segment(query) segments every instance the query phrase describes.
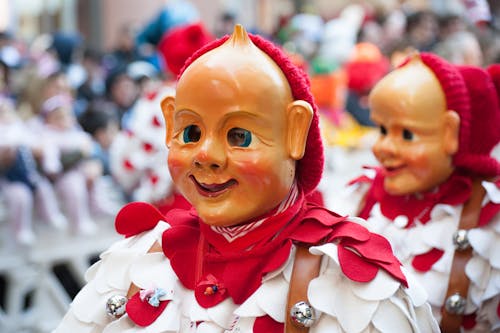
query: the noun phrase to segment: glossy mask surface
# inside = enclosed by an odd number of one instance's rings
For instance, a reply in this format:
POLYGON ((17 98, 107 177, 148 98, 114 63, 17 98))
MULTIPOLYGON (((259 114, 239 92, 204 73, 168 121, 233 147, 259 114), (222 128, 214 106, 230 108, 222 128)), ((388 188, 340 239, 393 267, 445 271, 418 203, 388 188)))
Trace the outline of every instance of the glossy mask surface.
POLYGON ((167 122, 172 124, 170 134, 168 166, 172 177, 179 190, 195 208, 204 222, 211 225, 228 226, 244 223, 262 215, 274 208, 286 197, 294 181, 295 159, 291 158, 286 134, 290 127, 287 123, 287 109, 293 100, 289 86, 283 74, 277 65, 251 42, 245 31, 236 29, 232 37, 221 46, 203 55, 192 63, 183 74, 178 83, 175 99, 162 105, 167 122))
POLYGON ((405 66, 395 70, 380 81, 373 89, 370 96, 371 118, 380 127, 380 135, 373 147, 373 153, 382 166, 385 173, 384 187, 387 192, 394 195, 402 195, 423 192, 431 190, 446 180, 452 174, 452 155, 457 151, 459 118, 455 112, 447 110, 445 96, 436 77, 430 69, 422 63, 416 54, 413 59, 405 66))

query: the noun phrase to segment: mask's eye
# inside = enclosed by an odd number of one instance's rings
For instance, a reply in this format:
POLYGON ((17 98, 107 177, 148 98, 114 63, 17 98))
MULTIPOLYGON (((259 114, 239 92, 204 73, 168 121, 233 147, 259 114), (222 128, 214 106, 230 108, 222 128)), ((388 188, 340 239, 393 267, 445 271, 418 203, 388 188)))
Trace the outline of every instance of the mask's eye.
POLYGON ((182 135, 182 139, 184 143, 196 142, 200 140, 201 134, 201 130, 198 126, 194 125, 189 125, 183 130, 182 135))
POLYGON ((251 144, 252 140, 252 134, 250 131, 240 128, 233 128, 228 131, 227 138, 228 142, 230 146, 247 147, 251 144))
POLYGON ((380 134, 384 136, 387 135, 387 129, 382 125, 379 126, 380 134))
POLYGON ((412 141, 414 137, 413 133, 410 130, 404 129, 402 135, 403 135, 403 139, 406 141, 412 141))

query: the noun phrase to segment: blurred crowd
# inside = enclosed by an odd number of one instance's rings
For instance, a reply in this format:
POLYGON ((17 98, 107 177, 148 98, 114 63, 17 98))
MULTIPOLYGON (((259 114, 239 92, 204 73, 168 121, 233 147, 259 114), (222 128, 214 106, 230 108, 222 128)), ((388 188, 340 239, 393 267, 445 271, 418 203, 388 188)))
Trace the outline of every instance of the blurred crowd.
MULTIPOLYGON (((175 79, 186 59, 197 49, 213 39, 229 33, 238 19, 236 13, 224 12, 213 29, 205 27, 196 8, 188 2, 173 2, 175 6, 167 6, 144 26, 137 29, 125 24, 112 51, 105 52, 88 48, 80 35, 60 32, 41 35, 30 42, 20 41, 13 33, 6 31, 0 34, 0 194, 6 209, 5 219, 19 243, 30 245, 36 240, 32 221, 44 220, 54 228, 85 234, 96 233, 95 216, 113 216, 124 202, 140 200, 156 203, 162 209, 187 204, 175 191, 168 175, 160 102, 163 96, 174 91, 175 79), (120 195, 120 200, 112 200, 107 192, 110 184, 120 195)), ((360 4, 349 5, 332 18, 325 18, 309 7, 298 13, 282 18, 269 38, 281 45, 310 76, 314 95, 323 115, 324 135, 327 143, 353 145, 372 125, 368 115, 367 96, 372 86, 407 55, 416 51, 433 51, 454 63, 483 66, 500 61, 500 36, 486 2, 477 1, 484 7, 467 8, 462 14, 438 15, 431 11, 416 10, 402 5, 387 13, 379 13, 374 8, 360 4)))

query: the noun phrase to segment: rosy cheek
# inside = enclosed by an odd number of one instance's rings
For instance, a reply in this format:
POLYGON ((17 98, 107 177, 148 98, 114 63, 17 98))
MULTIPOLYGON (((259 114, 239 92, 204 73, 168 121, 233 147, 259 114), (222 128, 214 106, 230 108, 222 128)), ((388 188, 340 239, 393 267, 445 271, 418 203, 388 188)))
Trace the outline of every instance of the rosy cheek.
POLYGON ((170 155, 168 159, 168 164, 169 170, 173 179, 175 179, 181 174, 186 172, 187 168, 187 164, 185 159, 173 157, 170 155))
POLYGON ((280 183, 281 179, 280 175, 272 164, 267 161, 259 160, 255 160, 242 163, 235 164, 235 168, 236 168, 241 180, 245 180, 245 183, 250 184, 254 187, 254 191, 258 191, 265 190, 271 184, 275 184, 280 183))

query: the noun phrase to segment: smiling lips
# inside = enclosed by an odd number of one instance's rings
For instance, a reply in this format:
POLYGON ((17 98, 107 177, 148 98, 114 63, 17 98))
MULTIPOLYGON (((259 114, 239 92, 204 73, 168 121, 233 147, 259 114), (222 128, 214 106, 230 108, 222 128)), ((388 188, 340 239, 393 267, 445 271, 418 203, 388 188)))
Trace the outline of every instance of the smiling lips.
POLYGON ((195 177, 192 174, 190 177, 194 184, 195 184, 198 191, 202 196, 213 197, 220 195, 225 192, 231 187, 237 185, 237 181, 235 179, 231 179, 223 183, 217 184, 211 184, 201 183, 197 181, 195 177))
POLYGON ((405 167, 402 165, 398 166, 385 166, 384 168, 384 172, 386 176, 393 176, 405 167))

